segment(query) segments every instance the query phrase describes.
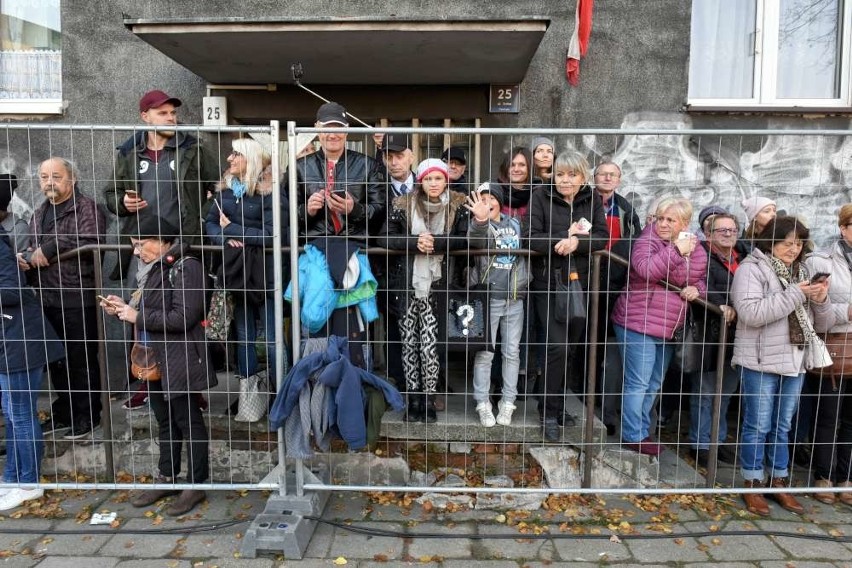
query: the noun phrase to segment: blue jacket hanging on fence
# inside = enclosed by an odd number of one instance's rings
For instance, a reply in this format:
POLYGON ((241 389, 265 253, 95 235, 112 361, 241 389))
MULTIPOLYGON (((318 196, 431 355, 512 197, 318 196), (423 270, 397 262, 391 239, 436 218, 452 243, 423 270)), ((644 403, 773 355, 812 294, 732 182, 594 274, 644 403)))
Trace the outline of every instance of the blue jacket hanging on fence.
MULTIPOLYGON (((351 287, 343 289, 335 288, 325 255, 315 246, 308 244, 299 258, 299 296, 301 304, 301 322, 312 333, 318 332, 325 325, 334 309, 357 305, 364 321, 368 323, 378 319, 378 309, 376 299, 377 281, 370 268, 366 255, 360 252, 355 252, 350 259, 349 265, 353 271, 357 269, 357 279, 351 287)), ((292 281, 285 292, 285 299, 292 302, 292 281)))
POLYGON ((393 410, 402 410, 404 406, 403 398, 397 389, 386 380, 352 364, 348 357, 348 340, 342 337, 330 336, 325 351, 318 351, 304 356, 290 371, 283 382, 269 415, 270 427, 276 429, 284 425, 287 456, 304 459, 313 456, 308 438, 312 430, 320 447, 326 446, 330 429, 335 426, 352 451, 360 449, 367 445, 366 418, 365 414, 367 399, 363 386, 369 385, 379 389, 393 410))

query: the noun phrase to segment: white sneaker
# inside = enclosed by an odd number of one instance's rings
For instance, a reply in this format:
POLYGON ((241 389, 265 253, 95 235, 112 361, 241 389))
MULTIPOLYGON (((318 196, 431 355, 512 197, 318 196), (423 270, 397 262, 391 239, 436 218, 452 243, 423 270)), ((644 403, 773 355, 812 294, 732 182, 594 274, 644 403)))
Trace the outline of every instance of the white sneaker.
POLYGON ((511 424, 512 417, 513 413, 517 406, 509 402, 505 402, 501 399, 498 403, 498 414, 496 418, 496 423, 506 427, 511 424))
POLYGON ((476 406, 476 410, 479 415, 481 424, 484 426, 489 428, 495 426, 496 422, 495 418, 492 411, 492 407, 491 403, 486 401, 487 402, 481 402, 476 406))
POLYGON ((0 496, 0 511, 5 511, 16 508, 23 504, 24 502, 35 499, 41 498, 44 494, 44 490, 39 488, 33 489, 14 488, 4 495, 0 496))

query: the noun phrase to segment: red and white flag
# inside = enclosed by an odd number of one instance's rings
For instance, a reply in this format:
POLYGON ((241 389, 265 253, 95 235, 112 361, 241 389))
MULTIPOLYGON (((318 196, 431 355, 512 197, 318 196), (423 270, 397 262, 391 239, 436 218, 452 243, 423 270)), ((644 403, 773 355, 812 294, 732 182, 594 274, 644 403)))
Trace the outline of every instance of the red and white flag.
POLYGON ((592 17, 594 0, 577 0, 576 6, 575 27, 568 48, 566 60, 566 73, 569 83, 573 86, 577 86, 579 82, 579 66, 581 57, 585 56, 588 50, 588 46, 592 25, 592 17))

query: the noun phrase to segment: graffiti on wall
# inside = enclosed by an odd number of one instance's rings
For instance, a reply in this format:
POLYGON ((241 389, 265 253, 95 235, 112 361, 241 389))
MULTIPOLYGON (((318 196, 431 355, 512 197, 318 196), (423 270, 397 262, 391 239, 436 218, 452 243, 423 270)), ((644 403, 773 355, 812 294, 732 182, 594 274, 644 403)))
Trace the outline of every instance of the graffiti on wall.
MULTIPOLYGON (((745 220, 740 203, 744 198, 760 195, 776 200, 779 209, 801 217, 811 228, 816 245, 824 245, 837 235, 836 212, 841 204, 852 202, 852 136, 831 136, 819 134, 814 136, 770 135, 749 138, 737 135, 702 137, 688 133, 693 127, 691 119, 684 114, 641 112, 627 115, 621 125, 623 129, 682 130, 684 134, 625 135, 614 142, 590 135, 583 138, 583 144, 596 162, 606 155, 621 166, 623 171, 621 192, 632 199, 639 212, 644 215, 655 199, 664 194, 680 195, 689 199, 697 211, 710 204, 722 205, 745 220)), ((786 128, 769 123, 768 130, 786 128)))

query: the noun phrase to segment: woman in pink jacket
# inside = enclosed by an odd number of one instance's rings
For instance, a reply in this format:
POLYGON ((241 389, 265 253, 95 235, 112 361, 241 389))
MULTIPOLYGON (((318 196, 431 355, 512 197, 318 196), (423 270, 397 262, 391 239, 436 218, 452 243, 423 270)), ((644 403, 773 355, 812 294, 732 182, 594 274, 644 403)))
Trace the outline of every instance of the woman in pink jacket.
POLYGON ((662 450, 662 446, 651 441, 649 433, 651 410, 674 351, 673 334, 684 325, 688 302, 706 294, 705 285, 707 258, 704 248, 697 245, 697 236, 685 232, 691 219, 693 211, 691 203, 686 199, 665 198, 658 203, 653 222, 647 226, 634 246, 631 256, 631 266, 627 286, 616 302, 612 318, 617 339, 622 348, 625 374, 623 392, 621 437, 625 447, 643 454, 657 456, 662 450), (664 280, 681 288, 681 292, 670 291, 663 285, 664 280))

